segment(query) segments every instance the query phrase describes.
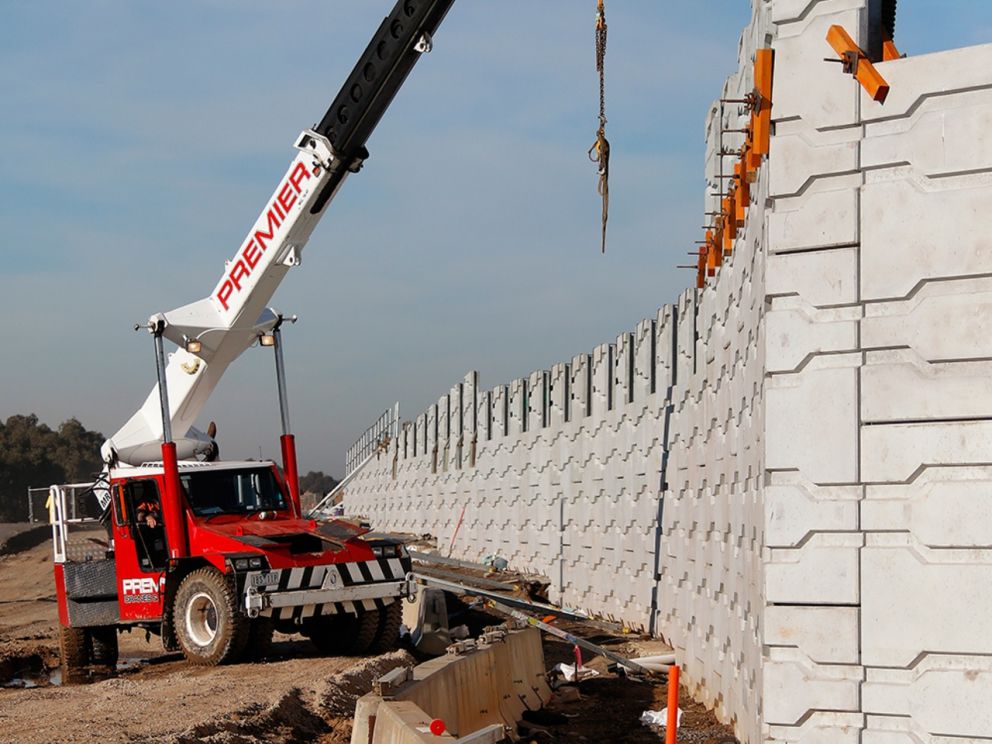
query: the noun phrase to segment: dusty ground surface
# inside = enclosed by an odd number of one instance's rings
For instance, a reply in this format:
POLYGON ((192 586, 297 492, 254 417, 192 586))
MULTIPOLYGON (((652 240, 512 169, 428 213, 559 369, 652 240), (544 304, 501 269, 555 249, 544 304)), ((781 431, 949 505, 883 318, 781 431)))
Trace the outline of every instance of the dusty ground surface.
MULTIPOLYGON (((157 639, 136 631, 120 637, 121 667, 116 678, 81 686, 59 686, 56 609, 50 543, 46 538, 41 543, 0 556, 0 742, 39 744, 51 742, 89 743, 146 742, 245 744, 256 742, 311 742, 337 744, 349 741, 355 699, 369 690, 374 679, 398 665, 415 663, 405 651, 372 658, 321 657, 310 643, 297 637, 277 636, 270 661, 208 669, 188 666, 178 654, 164 654, 157 639), (9 687, 15 682, 33 687, 9 687)), ((605 660, 586 655, 584 664, 601 672, 601 676, 580 682, 581 701, 552 704, 549 709, 564 716, 557 725, 536 726, 522 742, 661 742, 664 738, 638 722, 642 710, 663 710, 668 690, 664 681, 638 681, 618 678, 607 671, 605 660)), ((708 744, 737 741, 699 704, 683 695, 681 706, 685 712, 678 741, 708 744)), ((600 628, 562 625, 620 654, 632 656, 658 652, 629 637, 611 637, 600 628)), ((572 646, 545 635, 545 651, 548 668, 560 661, 574 663, 572 646)), ((0 544, 25 530, 0 524, 0 544)), ((470 625, 480 627, 498 620, 482 616, 470 625)))
MULTIPOLYGON (((120 635, 121 670, 116 678, 80 686, 59 686, 58 666, 57 621, 50 542, 46 540, 32 548, 0 557, 0 686, 21 682, 35 687, 0 687, 0 742, 39 744, 50 742, 239 742, 319 742, 331 744, 349 741, 355 699, 371 689, 372 680, 399 665, 415 663, 404 651, 373 658, 321 657, 307 640, 277 636, 270 662, 213 668, 190 668, 178 654, 165 654, 156 638, 137 632, 120 635)), ((0 533, 0 538, 19 531, 9 527, 0 533)))
MULTIPOLYGON (((598 742, 658 743, 664 741, 664 731, 651 730, 640 723, 640 715, 646 710, 661 711, 667 707, 668 685, 664 676, 639 678, 619 676, 609 671, 611 662, 588 651, 582 651, 583 666, 596 671, 600 675, 566 687, 579 687, 581 700, 562 703, 557 695, 545 710, 558 715, 558 722, 539 721, 540 725, 522 727, 523 742, 598 742)), ((620 626, 606 622, 594 624, 557 619, 551 621, 554 626, 627 658, 669 653, 672 649, 662 641, 620 631, 620 626)), ((692 699, 683 686, 678 706, 683 710, 678 740, 681 744, 739 744, 731 728, 720 723, 704 705, 692 699)), ((485 625, 499 623, 503 618, 484 605, 467 597, 460 601, 448 596, 448 609, 454 623, 465 622, 475 636, 485 625)), ((525 581, 515 581, 512 574, 479 572, 470 568, 434 565, 425 570, 432 573, 445 572, 449 579, 468 584, 480 576, 516 584, 514 595, 524 599, 532 587, 525 581)), ((571 665, 575 664, 574 646, 558 637, 545 633, 543 639, 546 668, 550 669, 560 662, 571 665)), ((415 570, 424 570, 423 564, 415 564, 415 570)))
POLYGON ((51 533, 51 529, 48 524, 40 523, 0 523, 0 556, 12 552, 17 552, 47 540, 51 533))
MULTIPOLYGON (((602 657, 589 658, 585 653, 583 665, 600 673, 598 677, 583 680, 577 684, 582 700, 565 703, 554 702, 547 708, 568 717, 568 723, 546 727, 546 731, 531 738, 539 742, 628 742, 632 744, 657 744, 664 741, 664 734, 645 727, 638 721, 643 711, 649 710, 662 711, 667 705, 668 685, 664 679, 639 679, 619 677, 607 671, 608 662, 602 657)), ((711 711, 689 697, 686 690, 682 687, 679 706, 683 711, 678 740, 681 744, 738 744, 731 729, 719 723, 711 711)), ((663 648, 649 648, 642 642, 618 640, 614 641, 601 637, 587 636, 614 652, 630 658, 664 652, 663 648)), ((573 648, 563 641, 545 636, 544 644, 546 661, 549 668, 560 662, 574 664, 573 648)), ((572 633, 580 629, 574 625, 567 627, 572 633)))

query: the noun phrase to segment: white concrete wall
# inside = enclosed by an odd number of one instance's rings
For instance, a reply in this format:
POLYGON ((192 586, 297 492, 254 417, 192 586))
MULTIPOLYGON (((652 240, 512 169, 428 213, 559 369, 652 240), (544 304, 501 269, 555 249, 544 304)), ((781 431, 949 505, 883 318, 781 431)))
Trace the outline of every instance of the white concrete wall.
MULTIPOLYGON (((384 529, 435 535, 446 550, 464 511, 453 553, 475 560, 491 553, 548 576, 559 601, 662 634, 676 647, 687 685, 736 727, 741 740, 835 744, 939 743, 992 738, 992 388, 992 242, 985 225, 992 202, 992 45, 878 63, 892 90, 884 105, 872 101, 838 65, 825 63, 827 27, 839 23, 865 48, 878 0, 759 0, 741 40, 740 66, 720 95, 737 99, 751 90, 753 50, 770 45, 775 49, 772 150, 752 188, 747 221, 718 275, 608 343, 494 389, 481 388, 474 372, 404 430, 397 442, 349 486, 346 507, 384 529)), ((709 192, 717 189, 718 148, 738 148, 741 137, 718 130, 744 126, 736 106, 714 106, 707 119, 709 192)))

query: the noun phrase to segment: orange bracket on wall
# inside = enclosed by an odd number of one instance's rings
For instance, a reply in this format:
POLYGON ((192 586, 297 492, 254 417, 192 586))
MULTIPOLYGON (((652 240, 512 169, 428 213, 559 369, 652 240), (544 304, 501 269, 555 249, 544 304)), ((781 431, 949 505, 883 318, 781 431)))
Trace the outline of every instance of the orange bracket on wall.
POLYGON ((734 183, 736 187, 734 190, 734 215, 738 228, 744 227, 746 222, 747 210, 750 203, 750 187, 743 175, 744 166, 743 161, 735 164, 735 174, 734 183))
POLYGON ((852 74, 873 100, 883 104, 889 92, 889 86, 885 79, 877 70, 862 50, 857 45, 843 27, 833 24, 828 31, 826 39, 831 46, 838 55, 846 73, 852 74))
POLYGON ((770 144, 772 93, 774 58, 774 50, 766 48, 756 50, 755 57, 754 77, 755 85, 755 102, 752 113, 751 122, 751 129, 753 141, 751 150, 754 155, 760 158, 769 154, 770 144))

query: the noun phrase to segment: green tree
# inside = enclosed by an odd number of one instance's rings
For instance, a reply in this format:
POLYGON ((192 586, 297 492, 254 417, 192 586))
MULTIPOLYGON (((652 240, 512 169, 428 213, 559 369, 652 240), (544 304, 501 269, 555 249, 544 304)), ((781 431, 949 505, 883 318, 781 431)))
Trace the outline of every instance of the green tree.
POLYGON ((300 477, 300 489, 301 493, 312 493, 322 497, 336 486, 339 481, 321 471, 311 471, 300 477))
POLYGON ((0 424, 0 521, 25 521, 28 515, 27 488, 67 482, 84 482, 92 480, 101 467, 99 448, 104 438, 100 433, 87 430, 78 420, 71 418, 60 425, 57 431, 40 422, 35 414, 12 416, 0 424))

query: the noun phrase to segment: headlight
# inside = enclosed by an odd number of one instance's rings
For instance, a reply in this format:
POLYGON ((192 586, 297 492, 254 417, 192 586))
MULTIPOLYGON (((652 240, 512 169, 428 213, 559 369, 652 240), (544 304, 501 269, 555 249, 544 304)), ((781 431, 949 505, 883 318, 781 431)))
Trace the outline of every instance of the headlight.
POLYGON ((267 569, 267 564, 262 556, 254 556, 252 557, 241 557, 232 559, 231 562, 235 570, 240 571, 267 569))
POLYGON ((397 545, 380 545, 376 546, 372 546, 372 552, 377 557, 398 557, 400 554, 401 546, 397 545))

